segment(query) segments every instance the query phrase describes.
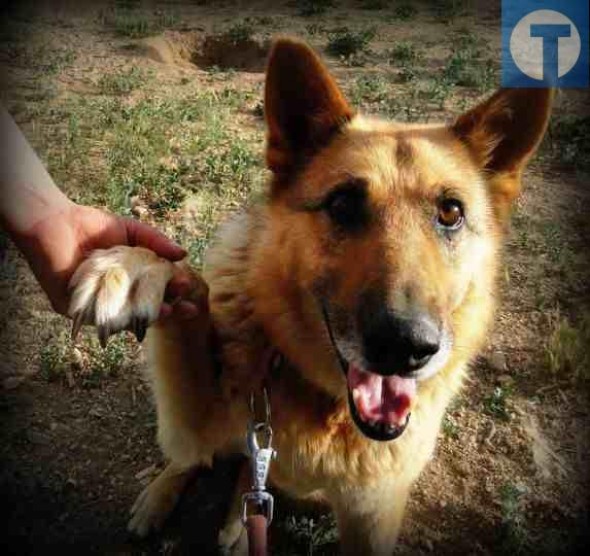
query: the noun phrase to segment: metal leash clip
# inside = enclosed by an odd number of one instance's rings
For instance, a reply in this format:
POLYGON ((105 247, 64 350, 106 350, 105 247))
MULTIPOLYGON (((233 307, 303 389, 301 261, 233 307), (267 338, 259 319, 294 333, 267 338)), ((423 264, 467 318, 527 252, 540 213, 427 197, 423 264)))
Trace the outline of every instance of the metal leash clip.
POLYGON ((252 475, 252 490, 242 495, 242 520, 245 525, 249 515, 261 514, 265 516, 269 526, 273 517, 274 498, 266 489, 266 485, 271 461, 276 457, 276 452, 272 447, 272 429, 270 425, 270 406, 266 389, 264 389, 265 414, 264 421, 255 421, 254 393, 250 397, 250 407, 253 417, 249 424, 246 438, 250 459, 252 475))

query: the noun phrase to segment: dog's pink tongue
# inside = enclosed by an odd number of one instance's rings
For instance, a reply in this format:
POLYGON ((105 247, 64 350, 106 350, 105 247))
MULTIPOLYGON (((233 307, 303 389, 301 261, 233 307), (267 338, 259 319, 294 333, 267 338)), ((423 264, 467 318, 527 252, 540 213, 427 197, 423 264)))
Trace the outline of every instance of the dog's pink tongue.
POLYGON ((365 421, 378 421, 394 426, 400 426, 404 424, 411 409, 412 403, 416 393, 416 380, 395 375, 385 377, 374 373, 362 370, 350 364, 347 376, 348 384, 359 416, 365 421))

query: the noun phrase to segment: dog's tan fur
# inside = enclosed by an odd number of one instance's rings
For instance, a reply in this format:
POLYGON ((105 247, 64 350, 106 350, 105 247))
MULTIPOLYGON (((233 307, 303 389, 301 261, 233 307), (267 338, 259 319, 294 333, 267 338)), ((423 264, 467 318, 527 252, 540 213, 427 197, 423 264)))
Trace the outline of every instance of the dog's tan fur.
MULTIPOLYGON (((148 332, 147 345, 157 407, 160 446, 172 463, 138 499, 130 527, 142 534, 161 523, 185 485, 189 471, 199 464, 210 464, 214 453, 240 449, 248 417, 247 398, 260 383, 269 346, 282 353, 289 363, 269 377, 275 446, 279 455, 271 470, 272 483, 297 497, 314 496, 324 498, 336 512, 343 551, 350 554, 390 554, 398 534, 409 489, 432 454, 444 410, 464 380, 466 367, 483 342, 493 309, 495 277, 503 228, 511 201, 519 193, 521 172, 543 136, 553 95, 547 90, 503 90, 449 126, 401 125, 356 116, 315 54, 303 44, 286 39, 276 42, 269 62, 265 106, 269 132, 267 158, 273 176, 268 202, 239 215, 223 228, 208 257, 204 277, 209 289, 208 304, 204 282, 194 274, 195 298, 201 304, 203 317, 189 323, 174 319, 154 324, 148 332), (331 300, 341 308, 353 310, 365 284, 386 283, 388 299, 398 310, 411 302, 420 304, 449 324, 455 340, 448 361, 436 375, 420 383, 409 426, 400 438, 386 443, 366 439, 350 418, 345 382, 317 304, 310 292, 329 275, 331 300), (299 209, 353 176, 365 179, 372 212, 379 215, 378 223, 354 237, 335 237, 324 214, 299 209), (469 229, 448 245, 430 229, 437 198, 445 187, 464 199, 469 211, 469 229), (210 348, 213 325, 220 350, 222 377, 216 375, 210 348)), ((107 287, 118 288, 111 278, 127 271, 141 277, 147 271, 169 277, 173 266, 140 248, 119 249, 119 253, 95 252, 76 274, 76 293, 73 314, 90 306, 85 319, 99 325, 118 319, 117 308, 108 306, 108 297, 100 294, 107 287), (104 275, 104 257, 110 257, 111 277, 104 275)), ((240 531, 235 504, 221 539, 226 546, 235 543, 240 531)), ((149 299, 150 314, 155 314, 164 294, 160 279, 149 299)), ((127 312, 146 300, 132 298, 127 312)))

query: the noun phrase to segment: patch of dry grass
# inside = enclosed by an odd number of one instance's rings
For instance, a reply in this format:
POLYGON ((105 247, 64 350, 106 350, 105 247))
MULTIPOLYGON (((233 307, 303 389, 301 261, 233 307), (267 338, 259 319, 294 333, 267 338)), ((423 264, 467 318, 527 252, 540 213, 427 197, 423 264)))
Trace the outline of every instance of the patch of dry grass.
POLYGON ((549 315, 551 331, 544 347, 545 361, 551 377, 555 380, 571 382, 590 382, 590 312, 584 312, 574 324, 570 318, 556 310, 549 315))

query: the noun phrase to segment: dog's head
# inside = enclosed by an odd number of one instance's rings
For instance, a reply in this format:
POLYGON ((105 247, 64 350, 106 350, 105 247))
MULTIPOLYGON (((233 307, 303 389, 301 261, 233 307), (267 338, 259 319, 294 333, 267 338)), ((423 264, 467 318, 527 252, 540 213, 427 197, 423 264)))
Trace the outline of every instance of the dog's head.
POLYGON ((265 110, 268 133, 267 162, 273 174, 270 198, 268 257, 275 257, 271 279, 284 305, 274 307, 274 339, 309 379, 338 395, 347 394, 354 422, 366 436, 379 440, 393 439, 403 432, 422 381, 464 365, 480 344, 491 312, 493 281, 500 236, 511 203, 519 191, 522 170, 544 135, 553 93, 542 89, 504 89, 450 125, 405 125, 361 118, 354 113, 328 71, 308 46, 285 38, 274 43, 267 71, 265 110), (334 365, 324 365, 320 349, 338 357, 345 375, 334 376, 334 365))

